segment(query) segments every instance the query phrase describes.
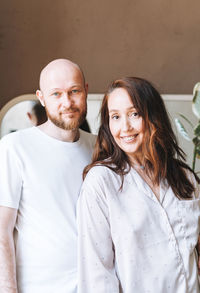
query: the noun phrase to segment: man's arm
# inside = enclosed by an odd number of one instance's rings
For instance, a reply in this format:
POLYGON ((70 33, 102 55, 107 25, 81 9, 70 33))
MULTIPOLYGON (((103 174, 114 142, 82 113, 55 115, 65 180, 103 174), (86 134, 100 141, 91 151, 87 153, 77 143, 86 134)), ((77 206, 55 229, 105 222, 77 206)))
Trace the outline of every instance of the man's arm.
POLYGON ((16 271, 15 256, 14 241, 13 236, 13 232, 16 220, 17 214, 17 209, 16 209, 5 207, 0 206, 0 292, 3 293, 17 293, 16 271))

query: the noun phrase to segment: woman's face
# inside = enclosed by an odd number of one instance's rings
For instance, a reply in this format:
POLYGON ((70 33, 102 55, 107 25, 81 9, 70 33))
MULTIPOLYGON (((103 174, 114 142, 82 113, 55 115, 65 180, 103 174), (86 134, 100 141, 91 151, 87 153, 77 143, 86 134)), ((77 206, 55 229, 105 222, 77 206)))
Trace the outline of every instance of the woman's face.
POLYGON ((110 130, 113 137, 118 146, 127 154, 132 161, 141 157, 141 146, 143 141, 144 131, 144 126, 143 119, 137 112, 128 93, 125 89, 121 88, 117 88, 110 93, 108 97, 109 124, 110 130))

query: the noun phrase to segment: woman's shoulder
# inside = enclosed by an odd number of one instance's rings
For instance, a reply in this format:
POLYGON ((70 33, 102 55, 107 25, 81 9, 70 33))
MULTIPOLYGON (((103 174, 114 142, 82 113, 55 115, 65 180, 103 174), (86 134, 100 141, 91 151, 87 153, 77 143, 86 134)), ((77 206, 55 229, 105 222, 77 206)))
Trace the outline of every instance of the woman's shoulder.
POLYGON ((88 180, 92 178, 93 179, 99 180, 104 179, 108 177, 117 176, 115 175, 119 176, 113 171, 115 170, 112 170, 112 166, 110 165, 99 164, 94 166, 89 170, 89 171, 86 176, 86 180, 87 178, 88 180))
POLYGON ((88 187, 92 187, 96 189, 98 188, 106 190, 110 187, 116 188, 117 187, 118 189, 121 183, 121 179, 120 175, 115 172, 111 165, 98 164, 98 165, 92 167, 89 171, 86 176, 83 184, 83 188, 88 187))

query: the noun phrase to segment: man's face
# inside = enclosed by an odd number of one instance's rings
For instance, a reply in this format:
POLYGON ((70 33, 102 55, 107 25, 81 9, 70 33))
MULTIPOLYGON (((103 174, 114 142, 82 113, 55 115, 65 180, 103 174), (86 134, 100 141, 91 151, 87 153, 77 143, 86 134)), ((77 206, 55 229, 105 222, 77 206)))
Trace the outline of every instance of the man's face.
POLYGON ((72 130, 77 129, 84 120, 86 116, 87 110, 86 97, 87 99, 87 85, 85 85, 82 74, 78 68, 74 67, 68 67, 64 66, 54 70, 47 74, 43 82, 42 91, 42 102, 45 106, 45 107, 49 120, 58 127, 67 130, 72 130))

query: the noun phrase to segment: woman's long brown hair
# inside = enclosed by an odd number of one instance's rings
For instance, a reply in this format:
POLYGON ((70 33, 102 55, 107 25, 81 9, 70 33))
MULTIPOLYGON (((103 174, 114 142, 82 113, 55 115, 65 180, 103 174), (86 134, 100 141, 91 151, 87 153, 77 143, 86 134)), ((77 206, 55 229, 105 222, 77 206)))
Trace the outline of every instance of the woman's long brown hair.
MULTIPOLYGON (((117 88, 122 88, 127 91, 132 101, 134 106, 139 114, 143 118, 145 131, 142 146, 142 152, 144 156, 143 160, 146 174, 150 177, 153 183, 159 185, 162 179, 166 179, 169 185, 172 189, 175 195, 179 198, 188 199, 192 197, 192 193, 194 189, 193 183, 189 180, 185 171, 189 170, 194 173, 191 169, 185 162, 185 154, 182 149, 178 146, 177 140, 173 131, 163 100, 157 90, 153 87, 151 83, 144 79, 133 77, 128 77, 126 78, 119 79, 111 83, 104 97, 100 111, 101 119, 100 127, 93 156, 92 163, 85 168, 83 176, 85 177, 87 173, 93 166, 100 165, 106 166, 121 176, 123 185, 124 175, 130 171, 131 163, 128 157, 124 151, 122 151, 116 143, 110 131, 109 125, 108 98, 110 93, 117 88)), ((199 182, 199 178, 194 174, 195 178, 199 182)))

